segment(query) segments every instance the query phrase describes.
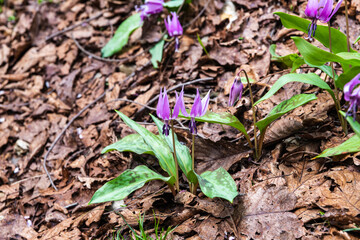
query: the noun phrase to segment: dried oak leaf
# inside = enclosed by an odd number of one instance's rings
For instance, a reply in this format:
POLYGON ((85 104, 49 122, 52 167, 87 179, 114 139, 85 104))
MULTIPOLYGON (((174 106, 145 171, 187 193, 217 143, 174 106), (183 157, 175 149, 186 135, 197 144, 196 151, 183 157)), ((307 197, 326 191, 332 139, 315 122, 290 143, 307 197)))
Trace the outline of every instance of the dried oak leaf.
POLYGON ((300 238, 305 235, 305 230, 301 221, 299 221, 295 213, 289 212, 294 209, 296 202, 296 196, 285 187, 277 187, 272 185, 264 186, 264 184, 260 184, 253 187, 246 195, 243 202, 245 211, 244 215, 238 225, 238 232, 252 239, 291 239, 300 238))

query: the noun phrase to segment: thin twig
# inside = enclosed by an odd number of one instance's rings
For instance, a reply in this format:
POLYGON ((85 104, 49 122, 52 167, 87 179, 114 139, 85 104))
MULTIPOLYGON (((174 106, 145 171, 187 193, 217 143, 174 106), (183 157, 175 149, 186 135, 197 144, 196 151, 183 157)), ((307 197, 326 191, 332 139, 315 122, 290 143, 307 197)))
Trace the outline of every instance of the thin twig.
POLYGON ((84 20, 83 21, 66 28, 60 31, 54 33, 45 38, 46 42, 47 41, 59 35, 61 35, 78 27, 82 25, 100 17, 103 15, 103 12, 101 12, 89 18, 84 20))
POLYGON ((113 59, 109 59, 100 57, 88 51, 81 46, 79 42, 75 39, 73 35, 71 33, 71 37, 72 39, 75 43, 78 48, 83 52, 90 57, 100 61, 109 62, 123 62, 129 58, 113 59))
POLYGON ((71 119, 65 127, 56 138, 48 150, 44 158, 43 163, 43 167, 48 177, 53 188, 57 191, 59 191, 58 190, 53 181, 50 174, 47 169, 46 164, 47 159, 52 150, 55 146, 56 144, 61 138, 65 132, 76 119, 86 110, 98 101, 104 97, 107 91, 104 91, 101 95, 81 110, 71 119))
MULTIPOLYGON (((49 179, 52 186, 56 191, 58 190, 53 181, 50 174, 47 169, 46 164, 47 159, 52 150, 55 146, 56 144, 61 138, 65 132, 70 126, 83 112, 89 108, 94 104, 105 96, 107 92, 111 91, 113 88, 113 87, 108 89, 97 98, 89 104, 86 106, 77 114, 71 119, 65 127, 56 138, 48 150, 44 158, 43 163, 43 167, 49 179)), ((136 70, 126 77, 124 81, 125 82, 127 81, 135 75, 136 70)), ((140 71, 145 67, 149 65, 150 61, 149 60, 146 64, 136 71, 140 71)))
POLYGON ((150 110, 154 110, 152 111, 156 110, 155 108, 151 107, 150 107, 147 105, 131 100, 122 98, 116 98, 118 99, 114 99, 107 102, 104 104, 108 104, 116 101, 121 101, 128 102, 140 105, 141 106, 150 110))

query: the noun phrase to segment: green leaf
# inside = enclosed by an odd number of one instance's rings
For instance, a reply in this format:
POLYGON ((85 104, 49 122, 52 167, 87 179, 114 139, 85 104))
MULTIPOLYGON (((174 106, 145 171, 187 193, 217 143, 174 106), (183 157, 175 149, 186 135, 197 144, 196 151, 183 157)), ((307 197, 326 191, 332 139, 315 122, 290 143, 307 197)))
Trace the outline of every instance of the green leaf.
MULTIPOLYGON (((151 62, 154 68, 158 68, 158 62, 161 63, 163 54, 163 49, 165 41, 163 37, 154 47, 152 47, 149 51, 152 57, 151 58, 151 62)), ((166 38, 167 36, 168 35, 163 36, 166 38)))
POLYGON ((286 84, 292 82, 300 82, 314 85, 329 92, 335 102, 335 96, 332 90, 327 83, 326 83, 317 75, 313 73, 303 74, 291 73, 293 74, 288 74, 284 75, 278 79, 269 91, 260 99, 256 102, 253 104, 255 105, 269 98, 273 95, 282 87, 286 84))
POLYGON ((314 159, 323 157, 327 157, 344 154, 356 152, 360 152, 360 138, 356 135, 353 136, 340 145, 336 147, 327 149, 323 151, 320 155, 316 156, 314 159))
POLYGON ((89 203, 89 204, 106 202, 109 201, 116 201, 121 200, 128 196, 132 192, 144 186, 145 183, 152 180, 161 180, 170 184, 174 184, 174 179, 171 177, 165 177, 151 170, 147 166, 141 165, 134 169, 130 169, 126 170, 120 175, 116 178, 104 184, 101 188, 96 191, 89 203))
POLYGON ((197 34, 197 39, 199 43, 208 57, 210 58, 209 54, 206 49, 203 43, 202 42, 202 41, 198 33, 197 34))
POLYGON ((351 80, 358 74, 360 73, 360 66, 354 66, 349 70, 345 72, 340 75, 336 82, 337 87, 341 89, 342 90, 345 84, 349 82, 351 80))
POLYGON ((203 193, 208 197, 212 198, 219 197, 227 200, 232 203, 234 199, 238 194, 236 184, 231 176, 224 168, 221 167, 214 171, 207 171, 198 176, 199 181, 199 185, 203 193))
POLYGON ((349 67, 345 65, 351 65, 360 66, 360 54, 355 52, 350 53, 346 52, 343 52, 336 54, 331 53, 318 48, 305 40, 305 39, 298 37, 291 37, 294 41, 299 51, 304 58, 306 62, 315 65, 320 66, 328 62, 337 62, 341 63, 345 71, 349 67))
POLYGON ((292 68, 291 72, 293 72, 302 65, 306 63, 305 62, 304 59, 296 54, 289 54, 285 56, 281 56, 277 54, 276 55, 275 49, 276 51, 276 45, 274 44, 272 44, 269 49, 272 56, 271 60, 274 61, 284 64, 286 67, 291 68, 292 68))
POLYGON ((270 123, 274 121, 278 118, 290 111, 311 101, 315 100, 318 98, 313 94, 298 94, 289 99, 282 102, 274 107, 265 118, 257 122, 256 125, 259 129, 261 132, 265 130, 270 123))
POLYGON ((109 57, 116 53, 117 53, 127 44, 129 37, 133 31, 142 26, 142 22, 140 17, 140 13, 136 13, 128 18, 123 22, 121 24, 116 31, 112 39, 103 47, 101 51, 103 57, 109 57))
POLYGON ((171 11, 177 11, 179 7, 183 4, 184 0, 170 0, 172 1, 168 1, 163 4, 163 8, 164 7, 171 11))
MULTIPOLYGON (((291 15, 281 12, 277 12, 273 13, 279 16, 284 27, 289 28, 296 29, 303 32, 307 34, 308 32, 308 28, 310 21, 306 19, 301 18, 297 16, 291 15)), ((341 32, 337 29, 331 28, 332 44, 332 50, 334 53, 345 52, 347 51, 347 42, 346 35, 341 32)), ((325 47, 329 48, 329 31, 327 26, 318 25, 316 31, 315 37, 314 38, 321 42, 325 47)), ((352 48, 351 51, 355 52, 352 48)))
MULTIPOLYGON (((227 125, 233 127, 237 129, 244 134, 247 139, 250 140, 245 128, 241 122, 234 116, 227 112, 217 113, 213 113, 215 112, 208 111, 205 115, 201 117, 195 118, 196 121, 201 122, 215 123, 220 124, 227 125)), ((191 119, 191 117, 186 117, 181 113, 180 112, 179 117, 187 119, 191 119)))
MULTIPOLYGON (((192 158, 190 154, 190 152, 186 145, 184 145, 179 142, 177 137, 175 133, 174 134, 175 142, 176 154, 179 166, 186 176, 189 181, 196 184, 198 181, 193 168, 192 167, 192 158)), ((163 135, 162 133, 162 129, 164 125, 164 123, 157 118, 151 114, 150 114, 153 120, 157 126, 159 131, 160 136, 165 140, 172 152, 173 152, 172 130, 170 130, 170 132, 168 136, 163 135)))
MULTIPOLYGON (((331 66, 325 65, 318 66, 310 64, 311 63, 306 63, 311 67, 318 68, 320 69, 331 78, 334 79, 331 66)), ((337 72, 333 72, 335 73, 335 81, 337 81, 338 77, 339 77, 336 73, 337 72)))
POLYGON ((355 41, 354 44, 356 44, 360 39, 360 34, 355 41))
POLYGON ((149 131, 148 130, 129 118, 127 116, 120 112, 115 110, 122 119, 126 124, 137 132, 142 137, 145 142, 152 150, 159 161, 161 168, 165 171, 171 176, 175 178, 176 178, 176 171, 175 162, 173 158, 173 155, 171 151, 166 142, 162 141, 159 137, 149 131))
POLYGON ((101 153, 104 154, 110 151, 116 150, 120 152, 134 152, 138 154, 149 154, 154 155, 154 154, 152 150, 144 141, 142 137, 138 134, 131 134, 114 143, 104 148, 101 153))
POLYGON ((346 113, 342 111, 339 111, 342 116, 344 116, 349 123, 352 128, 357 135, 359 138, 360 136, 360 123, 355 120, 354 119, 352 116, 346 116, 346 113))

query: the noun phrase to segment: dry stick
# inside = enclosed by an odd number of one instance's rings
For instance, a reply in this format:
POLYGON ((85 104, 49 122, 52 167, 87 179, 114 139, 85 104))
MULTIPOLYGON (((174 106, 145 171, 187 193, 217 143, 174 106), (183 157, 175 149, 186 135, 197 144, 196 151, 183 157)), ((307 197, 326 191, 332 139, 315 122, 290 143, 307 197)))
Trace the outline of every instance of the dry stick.
POLYGON ((66 28, 60 31, 54 33, 45 38, 46 42, 47 41, 55 37, 56 36, 61 35, 78 27, 85 23, 87 23, 102 16, 103 14, 103 12, 101 12, 81 22, 66 28))
POLYGON ((345 0, 345 10, 346 24, 346 28, 347 44, 347 49, 349 53, 350 51, 350 44, 349 29, 348 15, 348 11, 347 0, 345 0))
POLYGON ((100 57, 88 51, 81 46, 78 41, 74 38, 73 34, 71 34, 71 37, 72 39, 75 43, 78 48, 87 55, 92 58, 100 61, 109 62, 123 62, 129 58, 119 59, 109 59, 100 57))
POLYGON ((104 97, 107 91, 104 91, 101 95, 89 104, 86 106, 77 114, 72 118, 61 132, 56 138, 48 150, 44 158, 43 165, 43 167, 48 177, 53 188, 57 191, 59 191, 58 190, 53 181, 50 174, 47 169, 46 164, 46 163, 48 156, 57 143, 61 138, 65 132, 75 120, 77 118, 86 110, 102 98, 104 97))
MULTIPOLYGON (((337 114, 344 132, 347 134, 347 124, 345 120, 341 114, 339 112, 340 108, 341 109, 339 97, 338 89, 336 85, 335 78, 335 72, 332 60, 330 63, 332 70, 332 77, 334 85, 335 95, 336 100, 335 104, 337 112, 337 114)), ((329 50, 331 54, 332 52, 332 46, 331 31, 330 22, 328 22, 329 36, 329 50)))
POLYGON ((108 104, 116 101, 121 101, 133 103, 139 105, 148 109, 151 110, 155 111, 157 109, 149 106, 136 101, 131 100, 122 98, 116 98, 118 99, 114 99, 107 102, 104 104, 108 104))
MULTIPOLYGON (((49 179, 52 186, 56 191, 58 190, 53 181, 50 174, 47 169, 46 164, 47 159, 52 150, 55 146, 56 144, 61 138, 65 132, 70 126, 83 112, 89 108, 94 104, 105 96, 107 92, 111 91, 113 88, 113 87, 109 89, 108 89, 97 98, 89 104, 82 109, 79 113, 74 116, 60 133, 50 147, 44 157, 43 163, 43 167, 49 179)), ((132 72, 124 81, 125 82, 127 81, 134 76, 136 71, 132 72)), ((138 70, 139 71, 140 71, 150 63, 150 61, 147 63, 138 70)))

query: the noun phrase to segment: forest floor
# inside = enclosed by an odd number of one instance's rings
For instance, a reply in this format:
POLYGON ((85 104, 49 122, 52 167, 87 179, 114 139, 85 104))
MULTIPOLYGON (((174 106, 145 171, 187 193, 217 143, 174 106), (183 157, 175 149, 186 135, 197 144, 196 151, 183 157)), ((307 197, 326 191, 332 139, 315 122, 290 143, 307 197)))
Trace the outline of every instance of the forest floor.
MULTIPOLYGON (((211 89, 210 111, 229 112, 238 117, 252 137, 252 115, 249 92, 245 90, 242 99, 233 107, 227 107, 229 90, 239 69, 245 69, 256 82, 253 86, 255 98, 259 99, 279 77, 291 71, 271 60, 270 45, 276 44, 276 54, 283 55, 299 52, 290 36, 306 36, 301 32, 284 28, 274 12, 287 12, 303 17, 307 1, 263 0, 230 0, 194 0, 180 12, 180 20, 184 27, 179 52, 174 53, 174 41, 165 44, 163 59, 156 70, 150 62, 149 49, 161 38, 165 26, 155 17, 149 18, 142 28, 133 33, 126 48, 109 60, 100 57, 101 48, 108 42, 121 22, 133 13, 141 1, 113 0, 71 0, 47 2, 16 0, 7 2, 0 15, 0 239, 111 239, 119 229, 124 236, 128 236, 129 228, 125 221, 136 229, 140 212, 145 214, 145 227, 151 234, 154 230, 154 213, 161 227, 176 226, 172 234, 173 239, 342 239, 360 239, 358 231, 346 232, 341 230, 360 226, 360 154, 344 155, 334 158, 311 159, 327 148, 337 146, 354 133, 345 136, 338 120, 334 104, 329 94, 311 85, 300 83, 288 83, 273 97, 257 105, 257 116, 260 120, 278 103, 300 93, 317 93, 318 99, 294 110, 273 123, 268 130, 261 159, 256 163, 243 135, 233 128, 210 123, 199 123, 195 146, 196 169, 198 173, 223 167, 231 174, 241 194, 231 204, 220 199, 210 199, 201 194, 197 196, 182 192, 175 200, 165 183, 150 182, 120 202, 87 205, 95 191, 125 170, 143 164, 159 169, 158 164, 152 156, 113 152, 101 155, 102 148, 135 131, 125 125, 113 110, 119 110, 155 133, 157 129, 148 114, 154 112, 161 87, 180 89, 185 82, 185 99, 190 105, 198 87, 202 95, 211 89), (45 158, 48 169, 58 191, 54 189, 42 166, 45 158), (197 33, 208 52, 207 56, 197 39, 197 33)), ((351 43, 360 35, 360 1, 352 0, 349 5, 351 43)), ((344 3, 330 24, 345 32, 344 3)), ((191 135, 187 129, 179 125, 176 131, 181 140, 190 147, 191 135)), ((297 72, 314 72, 325 79, 324 72, 303 66, 297 72)), ((175 92, 170 92, 172 101, 175 92)))

